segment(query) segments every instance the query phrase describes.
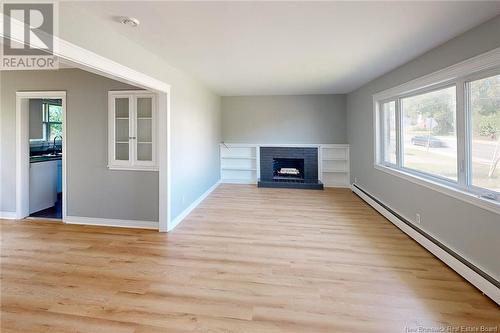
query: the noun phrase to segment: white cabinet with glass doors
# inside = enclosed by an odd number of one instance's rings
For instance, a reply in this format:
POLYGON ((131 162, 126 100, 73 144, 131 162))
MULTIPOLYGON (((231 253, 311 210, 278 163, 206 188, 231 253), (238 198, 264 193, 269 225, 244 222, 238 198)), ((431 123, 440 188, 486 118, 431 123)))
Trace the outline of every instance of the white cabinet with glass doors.
POLYGON ((108 168, 115 170, 158 170, 156 146, 157 146, 157 132, 156 123, 157 111, 156 98, 154 94, 143 91, 110 91, 108 94, 108 108, 109 112, 108 125, 108 168))

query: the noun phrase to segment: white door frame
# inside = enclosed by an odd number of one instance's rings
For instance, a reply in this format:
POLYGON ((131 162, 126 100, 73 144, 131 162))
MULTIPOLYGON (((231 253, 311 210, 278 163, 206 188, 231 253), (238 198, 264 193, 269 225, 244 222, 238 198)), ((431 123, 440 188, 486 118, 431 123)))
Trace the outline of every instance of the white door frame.
POLYGON ((66 128, 66 91, 20 91, 16 93, 16 218, 19 219, 29 216, 29 179, 30 165, 29 132, 29 108, 22 107, 23 101, 29 101, 29 99, 61 99, 63 111, 62 132, 63 132, 62 147, 62 218, 65 219, 67 211, 66 198, 67 193, 66 180, 66 159, 67 155, 66 146, 67 135, 66 128))
MULTIPOLYGON (((159 184, 159 231, 166 232, 172 224, 171 217, 171 125, 170 117, 171 111, 170 101, 171 99, 170 85, 147 75, 143 73, 122 65, 112 60, 108 59, 88 50, 54 36, 54 43, 55 47, 54 54, 66 63, 74 67, 106 77, 142 88, 146 89, 157 94, 159 103, 158 120, 159 184)), ((16 206, 16 216, 22 215, 21 210, 23 206, 20 204, 16 206)), ((20 155, 20 141, 15 149, 20 155)), ((22 179, 16 178, 16 184, 22 179)), ((21 196, 17 192, 16 197, 21 196)))

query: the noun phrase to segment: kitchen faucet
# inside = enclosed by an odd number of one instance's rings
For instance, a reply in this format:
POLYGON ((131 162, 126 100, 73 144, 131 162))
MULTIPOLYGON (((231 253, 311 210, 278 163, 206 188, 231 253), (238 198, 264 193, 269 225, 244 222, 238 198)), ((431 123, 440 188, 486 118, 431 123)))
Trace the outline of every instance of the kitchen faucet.
POLYGON ((61 142, 61 151, 62 149, 62 141, 63 139, 61 135, 56 135, 53 140, 53 152, 55 155, 57 150, 56 147, 56 139, 59 138, 60 138, 61 142))

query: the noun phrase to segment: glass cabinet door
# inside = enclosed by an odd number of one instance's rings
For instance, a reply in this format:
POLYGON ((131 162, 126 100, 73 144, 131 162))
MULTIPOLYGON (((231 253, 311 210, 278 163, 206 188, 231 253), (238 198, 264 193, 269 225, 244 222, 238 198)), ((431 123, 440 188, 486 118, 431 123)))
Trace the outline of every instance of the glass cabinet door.
POLYGON ((136 116, 137 114, 136 131, 136 160, 144 162, 153 162, 153 98, 149 96, 138 96, 136 99, 136 116))
POLYGON ((128 161, 130 157, 130 105, 128 97, 118 97, 114 99, 115 132, 114 130, 115 140, 115 148, 114 152, 115 154, 114 159, 118 161, 128 161))
POLYGON ((155 95, 146 91, 110 91, 108 94, 108 126, 108 168, 119 170, 158 170, 156 152, 157 128, 156 119, 157 109, 155 95))

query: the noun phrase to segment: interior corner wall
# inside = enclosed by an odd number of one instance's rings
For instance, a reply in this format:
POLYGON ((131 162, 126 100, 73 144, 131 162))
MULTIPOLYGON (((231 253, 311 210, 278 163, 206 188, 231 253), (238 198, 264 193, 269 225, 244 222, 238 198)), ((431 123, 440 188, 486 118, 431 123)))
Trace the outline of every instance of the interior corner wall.
POLYGON ((347 106, 348 141, 351 146, 351 182, 356 176, 358 185, 376 197, 410 221, 414 221, 417 213, 421 214, 421 223, 419 227, 498 280, 500 280, 500 244, 499 240, 500 230, 500 216, 492 212, 381 171, 374 169, 373 94, 391 88, 496 48, 500 47, 500 15, 493 19, 457 37, 410 62, 367 84, 348 95, 347 106))
POLYGON ((231 143, 267 143, 271 144, 292 143, 298 144, 319 143, 334 143, 343 144, 347 142, 346 125, 346 95, 322 94, 324 95, 295 95, 222 97, 222 140, 231 143))
POLYGON ((2 169, 2 211, 15 211, 16 147, 16 91, 66 91, 66 129, 67 193, 67 215, 72 216, 117 219, 158 222, 158 172, 145 172, 109 170, 107 166, 108 96, 108 90, 134 90, 139 88, 77 69, 63 69, 55 71, 48 70, 36 71, 5 71, 2 76, 1 102, 0 106, 2 121, 1 135, 2 139, 2 149, 6 157, 1 159, 2 169))
MULTIPOLYGON (((74 7, 71 1, 59 2, 59 34, 61 38, 121 64, 160 80, 171 86, 171 183, 171 220, 179 215, 197 199, 220 180, 219 144, 221 137, 220 97, 209 90, 201 83, 185 73, 170 65, 162 58, 128 39, 110 26, 95 18, 92 14, 74 7)), ((168 184, 159 184, 160 187, 168 184)))

